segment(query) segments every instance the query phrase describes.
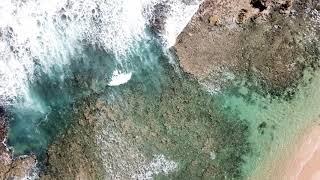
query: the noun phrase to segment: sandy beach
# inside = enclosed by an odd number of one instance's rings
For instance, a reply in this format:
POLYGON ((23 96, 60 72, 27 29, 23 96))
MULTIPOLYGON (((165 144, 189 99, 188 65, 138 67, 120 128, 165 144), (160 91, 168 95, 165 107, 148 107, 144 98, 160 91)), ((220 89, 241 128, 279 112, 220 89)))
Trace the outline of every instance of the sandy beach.
POLYGON ((282 179, 299 180, 320 180, 320 126, 315 124, 312 128, 308 129, 305 133, 306 133, 298 142, 291 159, 285 164, 284 171, 282 179))
POLYGON ((303 131, 296 139, 297 140, 293 140, 291 145, 282 148, 283 151, 278 154, 277 158, 272 160, 268 163, 264 165, 265 167, 262 173, 259 173, 249 179, 262 179, 285 180, 320 180, 320 126, 315 124, 303 131))

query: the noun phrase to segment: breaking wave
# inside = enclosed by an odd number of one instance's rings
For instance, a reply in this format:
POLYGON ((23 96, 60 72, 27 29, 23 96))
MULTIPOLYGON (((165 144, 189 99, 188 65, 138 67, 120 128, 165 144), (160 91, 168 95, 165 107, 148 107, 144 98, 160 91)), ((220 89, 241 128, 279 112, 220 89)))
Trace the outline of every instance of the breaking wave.
MULTIPOLYGON (((147 67, 157 60, 161 53, 158 46, 161 41, 161 48, 166 49, 174 44, 176 37, 188 22, 193 14, 197 9, 200 1, 196 0, 145 0, 52 0, 48 1, 42 0, 3 0, 0 5, 0 106, 4 106, 10 117, 10 126, 7 143, 13 148, 15 154, 22 154, 43 151, 56 135, 68 126, 68 120, 72 119, 73 106, 76 101, 93 93, 98 93, 126 83, 138 76, 139 70, 143 67, 147 67), (160 14, 155 14, 159 3, 164 4, 163 19, 163 29, 160 34, 156 35, 152 28, 153 19, 160 14)), ((155 77, 159 75, 155 71, 151 70, 155 77)), ((153 64, 152 68, 158 67, 153 64)))
POLYGON ((15 1, 5 0, 0 3, 0 17, 2 17, 0 23, 0 58, 0 97, 1 103, 11 103, 15 101, 17 97, 24 97, 24 101, 28 101, 29 94, 28 83, 33 80, 34 76, 35 66, 40 65, 43 71, 49 75, 58 71, 61 75, 61 81, 64 77, 63 67, 70 64, 70 59, 83 51, 83 47, 88 45, 102 49, 115 55, 118 61, 122 64, 126 62, 126 57, 141 39, 147 39, 146 28, 148 25, 149 19, 153 16, 152 11, 156 4, 161 3, 169 4, 170 10, 166 16, 165 29, 163 36, 169 46, 173 45, 176 37, 187 23, 197 8, 200 2, 196 1, 192 3, 181 0, 83 0, 53 0, 49 1, 39 0, 19 0, 15 1))

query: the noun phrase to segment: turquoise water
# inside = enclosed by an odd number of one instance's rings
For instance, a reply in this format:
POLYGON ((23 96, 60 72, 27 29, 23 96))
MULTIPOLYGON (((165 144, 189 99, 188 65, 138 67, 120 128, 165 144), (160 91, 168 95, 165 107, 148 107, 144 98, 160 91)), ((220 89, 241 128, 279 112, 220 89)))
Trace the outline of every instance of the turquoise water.
MULTIPOLYGON (((107 100, 108 106, 103 108, 108 109, 108 114, 101 113, 102 117, 107 116, 106 123, 111 122, 114 132, 121 131, 120 137, 124 136, 125 142, 131 142, 130 146, 139 149, 143 155, 152 159, 154 155, 163 154, 169 159, 178 163, 179 167, 175 172, 165 177, 159 176, 155 178, 174 179, 198 179, 203 175, 203 171, 207 171, 205 178, 214 177, 218 178, 227 177, 232 178, 236 177, 241 178, 241 173, 238 168, 242 162, 242 155, 250 151, 247 142, 247 126, 246 121, 240 121, 236 116, 232 117, 224 117, 216 97, 203 90, 201 86, 194 80, 181 72, 176 72, 174 66, 168 64, 168 58, 164 56, 159 56, 159 64, 155 64, 158 70, 149 71, 143 67, 141 73, 137 73, 135 77, 125 85, 117 87, 116 94, 116 101, 112 102, 107 100), (121 128, 126 121, 132 122, 124 133, 121 128), (210 159, 210 154, 214 150, 217 156, 216 160, 210 159), (141 138, 140 142, 136 143, 137 138, 141 138), (155 74, 160 76, 154 78, 155 74), (207 148, 202 147, 207 144, 207 148)), ((117 136, 110 132, 111 136, 117 136)), ((121 155, 115 154, 115 158, 121 155)), ((124 153, 128 150, 124 148, 124 153)))
POLYGON ((112 74, 115 69, 125 72, 133 72, 132 79, 143 78, 145 79, 144 87, 156 87, 159 75, 157 72, 161 69, 158 65, 158 57, 163 55, 161 46, 156 40, 152 38, 138 42, 136 47, 133 48, 127 56, 122 59, 117 58, 111 53, 92 47, 85 47, 83 52, 77 52, 76 56, 69 61, 72 62, 61 69, 55 66, 51 67, 52 74, 44 72, 40 64, 35 68, 34 79, 29 81, 28 86, 33 104, 27 104, 22 97, 19 102, 9 107, 8 110, 11 118, 9 131, 8 144, 14 149, 14 153, 18 155, 34 153, 39 154, 44 152, 48 146, 56 137, 67 129, 73 119, 74 113, 77 113, 76 103, 88 96, 94 94, 102 94, 102 92, 106 92, 111 95, 116 92, 119 87, 109 87, 107 83, 111 80, 112 74), (148 86, 149 82, 153 86, 148 86), (145 76, 146 72, 150 75, 145 76), (151 77, 150 72, 153 72, 151 77))

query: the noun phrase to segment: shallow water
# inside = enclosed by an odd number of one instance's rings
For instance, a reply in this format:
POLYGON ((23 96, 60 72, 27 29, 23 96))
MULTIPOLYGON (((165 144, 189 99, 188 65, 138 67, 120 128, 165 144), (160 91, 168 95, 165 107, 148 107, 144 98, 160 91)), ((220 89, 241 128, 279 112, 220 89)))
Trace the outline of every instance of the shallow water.
POLYGON ((245 120, 248 122, 250 134, 249 139, 250 144, 253 151, 245 156, 245 160, 246 162, 243 167, 243 171, 248 174, 252 173, 252 171, 264 167, 264 163, 273 157, 277 157, 277 153, 284 149, 287 145, 289 147, 290 143, 294 142, 297 134, 305 129, 309 125, 317 121, 318 121, 320 104, 319 101, 319 73, 311 75, 307 71, 305 74, 304 80, 301 80, 299 87, 295 90, 296 92, 292 99, 288 100, 281 98, 260 95, 244 86, 240 84, 230 92, 222 94, 221 102, 227 114, 232 114, 238 116, 241 120, 245 120), (313 77, 311 82, 308 78, 313 77))
POLYGON ((42 154, 58 135, 64 132, 72 122, 74 113, 82 113, 74 105, 85 97, 94 94, 107 101, 111 106, 120 103, 122 108, 119 112, 122 116, 132 118, 136 124, 136 128, 142 128, 147 124, 154 124, 150 132, 160 131, 160 137, 177 143, 173 145, 165 145, 155 139, 151 140, 145 139, 142 148, 144 153, 151 157, 154 154, 165 154, 175 162, 179 163, 180 169, 169 175, 174 178, 195 177, 200 176, 202 168, 219 167, 213 177, 220 178, 224 173, 226 177, 240 178, 255 171, 257 166, 263 168, 263 159, 272 157, 277 152, 277 148, 283 147, 300 128, 317 118, 320 105, 317 97, 319 93, 320 79, 315 76, 309 85, 308 73, 305 75, 305 79, 294 97, 288 101, 281 98, 260 95, 243 83, 239 82, 222 92, 211 94, 205 91, 199 84, 183 74, 174 70, 174 65, 167 64, 171 55, 165 53, 157 39, 149 39, 140 43, 128 57, 128 62, 125 67, 112 55, 105 51, 90 47, 73 59, 69 65, 64 67, 63 80, 60 79, 61 72, 53 67, 50 76, 42 72, 40 67, 36 68, 34 80, 28 84, 33 104, 26 104, 22 98, 17 104, 9 106, 8 110, 11 116, 8 143, 13 148, 16 155, 33 153, 42 154), (132 73, 131 79, 125 84, 113 87, 108 85, 115 71, 122 68, 124 73, 132 73), (215 142, 211 144, 211 152, 204 152, 200 149, 208 139, 214 139, 215 142), (215 160, 208 160, 208 153, 215 152, 215 160), (168 120, 172 129, 164 127, 168 120), (202 163, 195 165, 190 165, 191 162, 199 162, 201 159, 202 163))

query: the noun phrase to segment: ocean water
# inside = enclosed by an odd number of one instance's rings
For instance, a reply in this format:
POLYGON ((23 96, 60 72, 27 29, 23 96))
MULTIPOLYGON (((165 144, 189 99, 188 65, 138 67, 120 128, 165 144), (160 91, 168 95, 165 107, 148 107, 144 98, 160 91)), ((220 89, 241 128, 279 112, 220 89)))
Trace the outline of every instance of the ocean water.
POLYGON ((75 104, 94 93, 111 103, 116 102, 128 105, 120 114, 130 116, 140 126, 153 122, 155 128, 159 128, 162 136, 177 143, 173 146, 160 146, 159 138, 146 142, 143 147, 151 153, 163 153, 169 156, 174 162, 178 162, 179 171, 173 173, 172 178, 200 177, 203 173, 203 169, 208 168, 208 172, 216 170, 220 173, 218 177, 239 177, 242 171, 248 174, 257 166, 262 166, 260 159, 271 157, 282 147, 293 134, 309 122, 317 118, 320 105, 318 99, 320 81, 318 75, 309 75, 315 78, 310 82, 308 72, 291 101, 261 95, 247 88, 244 83, 239 83, 229 89, 212 95, 204 90, 199 84, 181 72, 168 48, 173 45, 177 36, 197 9, 200 1, 188 3, 184 1, 172 0, 107 0, 103 1, 93 0, 53 0, 49 2, 37 0, 19 1, 4 0, 0 5, 0 17, 4 17, 0 24, 0 105, 4 106, 10 118, 8 143, 15 155, 32 154, 43 154, 51 143, 69 127, 76 113, 81 113, 75 104), (169 8, 163 34, 157 35, 150 30, 154 6, 159 3, 166 3, 169 8), (202 145, 207 142, 207 138, 213 141, 214 146, 211 156, 202 152, 202 145), (172 121, 172 129, 163 126, 168 119, 172 121))
POLYGON ((126 83, 136 76, 144 67, 154 72, 154 80, 158 78, 156 62, 158 56, 163 55, 164 51, 174 43, 176 37, 186 24, 197 9, 200 2, 196 2, 187 4, 182 1, 169 1, 137 0, 133 1, 115 0, 100 1, 90 0, 75 1, 65 0, 43 1, 39 0, 21 1, 14 1, 6 0, 0 4, 0 15, 3 19, 0 24, 0 78, 1 82, 0 89, 0 104, 6 108, 10 118, 10 124, 8 142, 16 155, 43 152, 56 136, 67 128, 76 110, 74 104, 82 98, 94 93, 99 94, 107 88, 112 91, 112 87, 118 86, 126 83), (150 22, 152 22, 154 6, 159 3, 166 3, 169 9, 165 26, 165 30, 160 37, 151 32, 149 28, 150 22))

